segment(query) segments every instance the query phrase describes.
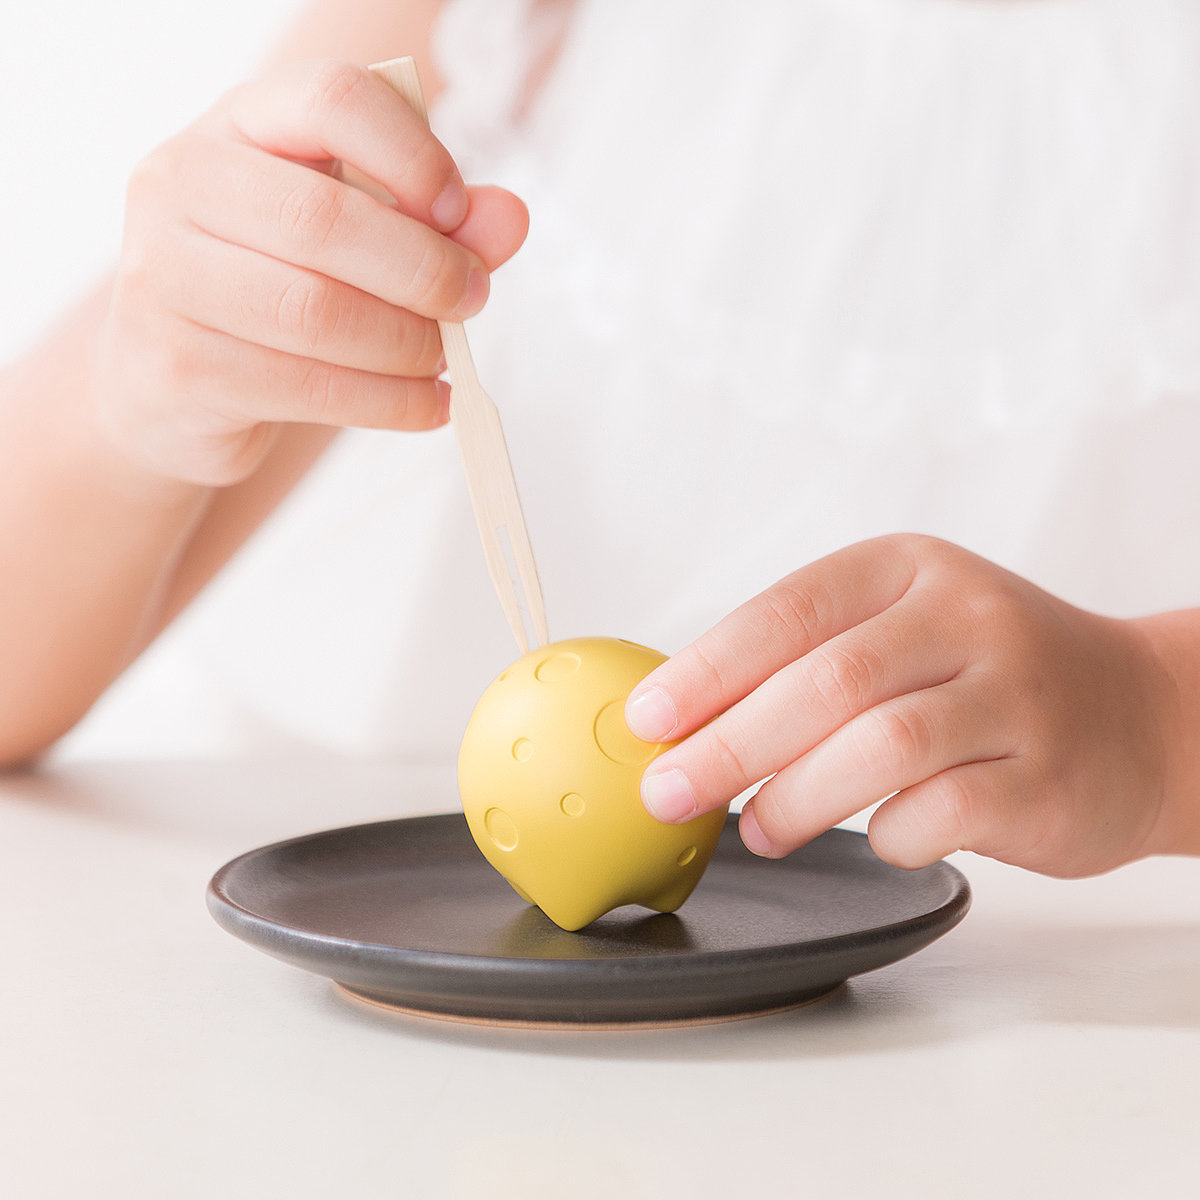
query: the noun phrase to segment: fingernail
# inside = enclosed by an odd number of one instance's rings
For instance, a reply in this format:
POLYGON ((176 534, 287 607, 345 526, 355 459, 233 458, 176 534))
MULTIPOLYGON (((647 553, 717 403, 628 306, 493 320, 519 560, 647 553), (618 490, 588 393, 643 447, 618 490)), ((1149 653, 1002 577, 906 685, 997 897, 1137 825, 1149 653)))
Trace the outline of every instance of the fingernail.
POLYGON ((775 853, 773 845, 761 830, 751 805, 747 804, 742 813, 739 824, 740 833, 745 846, 754 854, 761 857, 774 857, 775 853))
POLYGON ((441 232, 450 232, 462 224, 468 209, 468 196, 462 184, 456 181, 449 184, 443 189, 431 207, 430 214, 435 225, 441 232))
POLYGON ((489 282, 486 272, 478 268, 473 268, 470 273, 465 295, 458 307, 456 316, 461 319, 474 315, 480 311, 486 301, 489 290, 489 282))
POLYGON ((654 774, 647 773, 642 777, 641 794, 644 805, 654 818, 665 823, 678 823, 695 815, 696 803, 694 792, 686 776, 679 769, 670 769, 654 774))
POLYGON ((625 713, 627 725, 636 738, 650 742, 668 740, 678 724, 678 713, 670 697, 659 687, 651 686, 643 690, 635 692, 627 703, 625 713))

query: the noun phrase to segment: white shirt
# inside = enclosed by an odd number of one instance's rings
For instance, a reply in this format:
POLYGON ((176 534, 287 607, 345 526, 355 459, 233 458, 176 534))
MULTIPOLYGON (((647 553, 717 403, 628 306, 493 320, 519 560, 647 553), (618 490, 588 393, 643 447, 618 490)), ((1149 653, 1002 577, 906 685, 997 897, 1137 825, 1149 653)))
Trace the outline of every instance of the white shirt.
MULTIPOLYGON (((447 92, 432 121, 471 179, 507 184, 529 203, 529 243, 495 276, 489 308, 467 326, 482 380, 501 410, 544 587, 552 637, 611 634, 673 652, 776 577, 854 540, 904 528, 940 535, 987 555, 1078 604, 1121 615, 1200 603, 1200 473, 1194 466, 1200 431, 1200 14, 1192 0, 1056 0, 1010 5, 957 0, 789 0, 709 7, 685 0, 584 0, 575 7, 549 78, 525 104, 527 62, 572 7, 513 0, 455 0, 438 31, 447 92)), ((84 746, 143 748, 212 753, 312 741, 340 753, 451 757, 477 695, 516 653, 485 572, 452 434, 349 432, 78 736, 84 746)))

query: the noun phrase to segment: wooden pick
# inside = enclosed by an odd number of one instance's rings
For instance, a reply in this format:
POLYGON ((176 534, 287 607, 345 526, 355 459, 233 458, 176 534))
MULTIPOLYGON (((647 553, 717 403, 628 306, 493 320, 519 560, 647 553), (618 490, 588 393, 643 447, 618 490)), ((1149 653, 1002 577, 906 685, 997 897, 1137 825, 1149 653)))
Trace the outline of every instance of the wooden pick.
MULTIPOLYGON (((547 644, 549 637, 541 587, 498 410, 479 382, 462 323, 439 321, 438 325, 452 388, 450 416, 456 435, 490 577, 517 642, 523 652, 547 644)), ((369 69, 395 90, 428 125, 428 113, 414 58, 404 57, 372 65, 369 69)))

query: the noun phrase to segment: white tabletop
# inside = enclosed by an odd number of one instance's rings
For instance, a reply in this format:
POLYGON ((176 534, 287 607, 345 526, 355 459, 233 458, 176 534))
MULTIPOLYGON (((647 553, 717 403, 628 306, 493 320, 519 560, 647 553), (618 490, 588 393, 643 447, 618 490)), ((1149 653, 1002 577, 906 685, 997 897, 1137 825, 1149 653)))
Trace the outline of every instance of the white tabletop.
POLYGON ((253 846, 312 829, 455 807, 453 776, 448 769, 314 762, 73 764, 0 781, 0 1196, 5 1200, 227 1197, 519 1197, 523 1200, 735 1196, 889 1197, 1194 1196, 1200 1176, 1200 860, 1150 860, 1099 879, 1060 883, 962 855, 975 901, 963 924, 917 956, 853 981, 830 999, 788 1014, 684 1030, 566 1033, 487 1029, 377 1013, 337 996, 328 981, 266 957, 220 930, 204 910, 205 883, 223 861, 253 846))

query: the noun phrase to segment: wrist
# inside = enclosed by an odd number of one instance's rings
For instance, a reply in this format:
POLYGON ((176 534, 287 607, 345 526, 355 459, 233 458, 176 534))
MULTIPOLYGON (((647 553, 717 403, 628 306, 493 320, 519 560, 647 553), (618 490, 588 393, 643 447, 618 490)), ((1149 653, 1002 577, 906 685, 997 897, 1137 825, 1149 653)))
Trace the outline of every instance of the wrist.
POLYGON ((184 478, 158 468, 151 456, 138 453, 96 406, 89 406, 87 412, 81 413, 65 436, 67 452, 81 462, 85 462, 95 484, 106 493, 134 503, 144 503, 160 507, 189 507, 206 504, 214 489, 209 485, 184 478))
POLYGON ((1160 678, 1156 691, 1164 758, 1161 805, 1157 819, 1144 847, 1144 854, 1200 854, 1200 609, 1158 614, 1129 621, 1130 626, 1142 639, 1160 678))
POLYGON ((122 411, 113 394, 120 386, 113 382, 114 373, 106 365, 105 326, 102 321, 90 346, 84 384, 58 417, 59 431, 67 443, 64 448, 81 460, 86 460, 98 486, 127 499, 167 505, 195 503, 212 489, 163 468, 144 447, 147 440, 146 432, 138 429, 131 415, 122 411))
POLYGON ((194 507, 204 503, 210 489, 159 470, 127 444, 129 439, 119 436, 103 401, 104 324, 108 315, 109 285, 97 288, 29 353, 6 370, 3 388, 7 402, 1 414, 5 443, 15 458, 8 468, 32 481, 41 478, 61 481, 59 486, 81 494, 90 492, 135 505, 194 507))

